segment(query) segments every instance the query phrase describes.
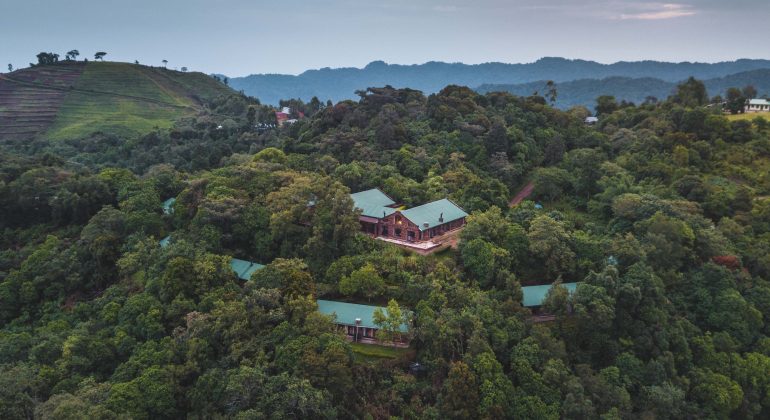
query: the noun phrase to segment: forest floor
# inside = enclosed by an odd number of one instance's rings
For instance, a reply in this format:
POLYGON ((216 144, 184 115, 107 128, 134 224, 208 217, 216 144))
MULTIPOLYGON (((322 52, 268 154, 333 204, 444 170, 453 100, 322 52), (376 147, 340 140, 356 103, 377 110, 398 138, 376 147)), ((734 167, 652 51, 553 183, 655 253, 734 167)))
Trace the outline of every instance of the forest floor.
POLYGON ((535 186, 533 182, 529 182, 513 197, 509 203, 509 207, 514 207, 521 203, 524 200, 530 196, 533 191, 535 186))

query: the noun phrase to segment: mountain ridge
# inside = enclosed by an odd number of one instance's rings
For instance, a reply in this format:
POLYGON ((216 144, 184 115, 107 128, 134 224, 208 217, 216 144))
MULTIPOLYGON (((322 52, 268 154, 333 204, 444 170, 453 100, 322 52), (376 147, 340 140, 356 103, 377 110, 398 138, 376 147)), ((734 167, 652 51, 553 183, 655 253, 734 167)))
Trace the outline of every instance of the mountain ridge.
MULTIPOLYGON (((624 100, 638 104, 650 96, 663 100, 673 93, 679 81, 671 82, 655 78, 633 78, 615 76, 601 79, 580 79, 556 84, 558 95, 554 105, 563 109, 575 106, 585 106, 592 109, 597 97, 603 95, 615 96, 618 101, 624 100)), ((770 69, 759 69, 727 75, 722 77, 703 80, 709 95, 725 95, 726 90, 731 87, 737 87, 741 88, 747 85, 752 85, 758 90, 758 96, 770 95, 770 69)), ((546 80, 520 84, 485 84, 474 88, 480 93, 495 91, 505 91, 520 96, 527 96, 536 91, 544 92, 546 80)))
POLYGON ((263 103, 277 104, 280 99, 297 98, 308 100, 315 96, 322 100, 330 99, 334 101, 356 98, 355 91, 373 86, 391 85, 398 88, 407 87, 420 90, 427 94, 438 92, 445 86, 453 84, 476 87, 486 84, 518 84, 550 79, 558 83, 583 79, 599 79, 616 76, 635 78, 651 77, 670 82, 679 81, 691 76, 701 79, 711 79, 747 71, 770 68, 770 59, 742 59, 712 63, 686 62, 674 63, 650 60, 633 62, 623 61, 607 64, 586 60, 555 57, 545 57, 531 63, 505 63, 495 62, 475 64, 451 63, 432 61, 421 64, 389 64, 382 61, 374 61, 361 68, 350 67, 310 69, 297 75, 275 74, 260 74, 229 78, 230 86, 247 94, 259 98, 263 103))

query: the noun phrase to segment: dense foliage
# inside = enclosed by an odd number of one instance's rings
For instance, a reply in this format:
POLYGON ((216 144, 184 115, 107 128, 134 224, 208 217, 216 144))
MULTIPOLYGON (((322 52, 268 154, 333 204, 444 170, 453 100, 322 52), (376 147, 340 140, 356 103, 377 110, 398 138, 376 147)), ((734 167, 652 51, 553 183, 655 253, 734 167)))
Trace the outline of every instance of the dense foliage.
POLYGON ((132 139, 95 136, 68 142, 43 141, 6 147, 0 169, 0 418, 139 418, 285 418, 768 418, 770 412, 770 130, 765 120, 731 122, 698 103, 699 86, 694 80, 661 104, 610 108, 596 127, 582 124, 588 109, 555 110, 541 97, 515 97, 506 93, 480 93, 452 85, 433 95, 387 87, 359 92, 360 100, 313 107, 314 115, 278 130, 255 131, 254 122, 270 113, 241 95, 223 98, 212 105, 212 117, 179 121, 174 129, 132 139), (471 213, 458 248, 424 258, 361 235, 348 193, 375 186, 408 206, 448 196, 471 213), (412 351, 382 354, 348 343, 328 318, 316 312, 315 298, 397 304, 412 311, 412 351), (547 297, 544 308, 557 316, 554 322, 536 323, 521 303, 521 285, 581 281, 574 295, 557 285, 547 297), (268 264, 244 284, 229 268, 230 256, 268 264), (509 199, 529 180, 535 183, 534 199, 509 209, 509 199), (176 196, 173 214, 161 213, 161 201, 176 196), (416 359, 425 369, 410 373, 406 366, 416 359), (161 249, 157 240, 171 234, 171 244, 161 249))

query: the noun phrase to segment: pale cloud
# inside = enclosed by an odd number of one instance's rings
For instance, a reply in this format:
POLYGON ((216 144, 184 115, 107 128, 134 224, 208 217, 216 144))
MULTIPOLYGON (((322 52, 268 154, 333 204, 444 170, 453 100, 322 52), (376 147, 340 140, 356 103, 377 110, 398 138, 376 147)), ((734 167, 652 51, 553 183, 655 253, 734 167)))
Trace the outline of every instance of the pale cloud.
POLYGON ((437 5, 433 7, 433 10, 440 12, 456 12, 460 10, 458 6, 452 5, 437 5))
POLYGON ((615 16, 616 19, 625 20, 661 20, 692 16, 698 13, 693 6, 687 4, 673 3, 650 3, 644 5, 636 10, 625 13, 621 13, 615 16))

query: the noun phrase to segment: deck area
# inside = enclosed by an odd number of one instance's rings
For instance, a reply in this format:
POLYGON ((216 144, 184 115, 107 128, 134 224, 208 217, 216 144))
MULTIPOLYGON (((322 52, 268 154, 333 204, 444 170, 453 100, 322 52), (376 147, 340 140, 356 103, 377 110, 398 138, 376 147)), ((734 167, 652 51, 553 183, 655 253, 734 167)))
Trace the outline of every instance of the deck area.
POLYGON ((456 248, 459 240, 459 233, 463 230, 464 226, 435 237, 428 241, 423 241, 419 242, 415 241, 408 241, 381 236, 377 236, 376 239, 393 244, 400 247, 413 251, 421 255, 429 255, 448 248, 456 248))

